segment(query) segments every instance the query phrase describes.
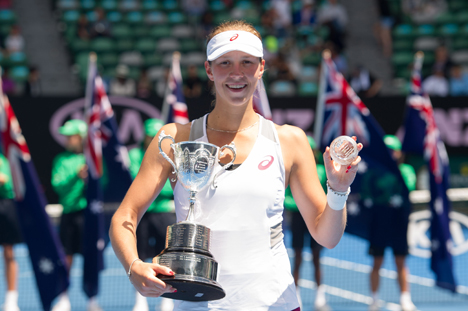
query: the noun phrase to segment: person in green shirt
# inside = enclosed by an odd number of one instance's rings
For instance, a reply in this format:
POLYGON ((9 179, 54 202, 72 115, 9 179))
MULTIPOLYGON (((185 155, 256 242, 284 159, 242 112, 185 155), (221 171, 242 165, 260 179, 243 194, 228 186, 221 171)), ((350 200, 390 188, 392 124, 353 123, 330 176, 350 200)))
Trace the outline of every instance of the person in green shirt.
POLYGON ((19 311, 18 304, 17 278, 18 276, 18 266, 14 256, 13 245, 22 242, 20 230, 17 217, 17 213, 15 204, 13 200, 14 196, 13 185, 9 163, 3 154, 0 154, 0 244, 3 248, 5 276, 6 277, 7 289, 3 310, 6 311, 19 311))
MULTIPOLYGON (((363 187, 361 195, 365 203, 367 202, 368 207, 379 208, 379 213, 375 213, 372 219, 371 237, 369 249, 369 254, 374 257, 373 268, 370 275, 370 282, 373 301, 369 309, 371 311, 379 310, 378 292, 380 277, 379 272, 384 260, 385 245, 390 245, 393 251, 397 273, 397 278, 400 289, 400 304, 403 311, 408 311, 417 310, 411 298, 408 281, 407 280, 408 272, 405 264, 406 256, 408 255, 407 238, 407 219, 402 219, 406 214, 398 212, 399 207, 405 202, 401 195, 403 186, 398 180, 395 175, 376 171, 373 172, 369 170, 363 178, 363 187), (394 242, 389 242, 392 240, 399 240, 398 244, 394 242)), ((384 135, 384 141, 386 145, 390 150, 393 158, 398 164, 400 172, 409 191, 415 190, 416 186, 416 175, 413 166, 403 163, 403 156, 401 150, 401 143, 397 137, 393 135, 384 135)))
MULTIPOLYGON (((165 248, 166 231, 167 227, 175 223, 176 219, 173 197, 173 192, 170 181, 168 179, 157 198, 148 208, 138 225, 136 233, 137 237, 137 248, 140 259, 151 259, 161 252, 165 248)), ((129 151, 130 165, 130 172, 133 179, 138 174, 145 152, 154 137, 164 124, 160 119, 149 119, 144 122, 145 137, 140 146, 129 151)), ((133 311, 148 311, 147 299, 136 291, 136 300, 133 311)), ((173 304, 171 299, 162 298, 160 311, 173 310, 173 304)))
MULTIPOLYGON (((290 187, 288 187, 285 192, 284 208, 289 212, 290 216, 292 239, 292 246, 294 250, 295 256, 293 272, 293 276, 295 281, 299 300, 301 302, 298 284, 300 267, 302 262, 302 252, 304 244, 304 240, 306 236, 310 239, 310 246, 313 254, 314 276, 317 286, 316 298, 314 304, 316 309, 323 308, 326 304, 324 287, 319 285, 321 285, 321 276, 322 274, 319 261, 320 257, 320 253, 323 247, 314 240, 310 234, 308 229, 300 213, 291 193, 290 187)), ((324 190, 326 191, 326 184, 327 178, 325 168, 323 164, 319 164, 319 159, 321 159, 321 154, 316 148, 316 143, 312 137, 308 136, 310 146, 313 151, 317 162, 316 167, 320 182, 324 190)))
MULTIPOLYGON (((60 238, 65 251, 67 264, 70 272, 73 262, 73 255, 82 253, 82 246, 84 219, 84 210, 87 206, 86 195, 86 182, 88 175, 88 169, 83 151, 84 142, 87 132, 87 124, 81 120, 73 119, 66 122, 59 129, 59 133, 66 137, 65 151, 57 155, 53 161, 51 183, 54 190, 58 195, 59 202, 63 207, 63 211, 61 216, 59 232, 60 238)), ((53 307, 52 311, 67 311, 71 310, 71 305, 67 292, 60 294, 57 304, 53 307)), ((87 311, 96 311, 101 310, 94 297, 88 300, 87 311)))

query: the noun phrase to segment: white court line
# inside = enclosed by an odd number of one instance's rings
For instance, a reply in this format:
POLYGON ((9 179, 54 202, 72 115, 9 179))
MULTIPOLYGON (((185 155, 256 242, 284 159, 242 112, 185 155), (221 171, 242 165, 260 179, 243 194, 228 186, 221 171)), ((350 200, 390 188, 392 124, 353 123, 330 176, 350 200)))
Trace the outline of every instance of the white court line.
MULTIPOLYGON (((367 305, 371 305, 373 301, 371 297, 339 288, 323 284, 322 286, 324 287, 326 293, 330 295, 346 299, 367 305)), ((394 303, 386 302, 382 300, 379 300, 379 308, 385 308, 388 310, 394 311, 401 310, 400 305, 394 303)), ((316 283, 310 280, 300 279, 298 283, 300 287, 311 289, 316 289, 316 283)))
MULTIPOLYGON (((328 266, 334 267, 356 272, 369 273, 373 270, 371 266, 357 263, 325 256, 320 259, 321 264, 328 266)), ((408 280, 410 283, 428 287, 435 287, 435 280, 423 277, 413 275, 409 275, 408 280)), ((379 272, 379 276, 391 279, 397 279, 397 275, 396 271, 381 268, 379 272)), ((457 285, 456 292, 460 294, 468 295, 468 286, 457 285)), ((308 253, 303 253, 303 257, 304 261, 312 261, 312 254, 308 253)))

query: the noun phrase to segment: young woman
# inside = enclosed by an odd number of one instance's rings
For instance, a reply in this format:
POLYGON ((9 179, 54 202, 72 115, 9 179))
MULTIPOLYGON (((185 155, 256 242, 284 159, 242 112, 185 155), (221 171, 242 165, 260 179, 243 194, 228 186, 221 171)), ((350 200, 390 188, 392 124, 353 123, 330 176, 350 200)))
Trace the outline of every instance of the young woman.
MULTIPOLYGON (((301 129, 289 125, 278 126, 255 113, 252 104, 253 93, 264 72, 263 48, 260 35, 252 26, 240 21, 225 23, 215 28, 208 38, 206 69, 207 76, 214 84, 216 100, 212 112, 186 125, 174 124, 165 125, 162 129, 178 142, 192 140, 204 141, 220 146, 234 142, 237 150, 234 169, 222 173, 217 180, 218 188, 207 187, 197 193, 196 221, 211 229, 211 252, 221 268, 217 280, 226 292, 226 298, 208 302, 175 301, 175 310, 299 310, 294 281, 291 275, 288 256, 283 241, 281 227, 285 189, 288 184, 309 230, 318 243, 330 249, 338 244, 345 228, 346 218, 345 203, 349 187, 354 179, 360 157, 349 166, 335 171, 328 147, 324 154, 329 187, 327 196, 320 185, 312 152, 305 134, 301 129)), ((135 240, 135 233, 138 223, 145 211, 161 190, 168 178, 176 178, 172 174, 172 167, 159 152, 157 140, 153 140, 146 153, 140 170, 120 207, 113 217, 110 233, 112 244, 117 255, 126 270, 131 270, 130 280, 143 296, 154 297, 178 290, 157 279, 156 274, 173 275, 172 271, 166 267, 139 261, 135 240)), ((186 219, 189 193, 178 183, 173 183, 178 222, 186 219)), ((168 155, 172 157, 168 140, 162 147, 168 155)), ((233 158, 228 154, 221 158, 221 163, 227 163, 233 158)))

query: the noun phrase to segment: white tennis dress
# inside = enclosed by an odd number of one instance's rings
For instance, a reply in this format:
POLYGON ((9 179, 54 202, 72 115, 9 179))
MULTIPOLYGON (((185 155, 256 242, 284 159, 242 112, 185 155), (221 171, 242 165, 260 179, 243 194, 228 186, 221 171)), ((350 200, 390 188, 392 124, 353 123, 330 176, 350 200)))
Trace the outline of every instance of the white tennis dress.
MULTIPOLYGON (((283 242, 283 236, 281 227, 285 189, 285 172, 281 149, 276 130, 273 123, 260 116, 259 133, 256 141, 247 159, 235 170, 225 171, 218 177, 216 190, 211 184, 197 193, 197 204, 195 208, 195 221, 211 229, 211 251, 219 266, 218 281, 226 293, 226 297, 220 300, 205 302, 193 302, 174 300, 175 306, 174 310, 229 310, 256 311, 273 310, 290 311, 299 307, 287 252, 283 242)), ((188 211, 189 193, 177 182, 174 191, 177 221, 185 220, 188 211)), ((192 122, 190 139, 207 142, 206 125, 207 114, 205 116, 192 122)), ((221 166, 217 164, 215 171, 220 170, 221 166)))

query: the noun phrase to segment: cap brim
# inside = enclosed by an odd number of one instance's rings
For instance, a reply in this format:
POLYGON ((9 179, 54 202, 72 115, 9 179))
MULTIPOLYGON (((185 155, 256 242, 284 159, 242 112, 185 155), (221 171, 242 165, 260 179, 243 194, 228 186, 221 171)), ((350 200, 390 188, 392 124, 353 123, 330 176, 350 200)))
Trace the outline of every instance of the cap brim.
POLYGON ((223 55, 232 51, 239 51, 244 52, 255 57, 263 57, 263 54, 253 47, 249 45, 241 44, 238 44, 234 45, 227 45, 223 46, 218 49, 215 50, 212 54, 207 57, 208 61, 212 61, 218 58, 223 55))

